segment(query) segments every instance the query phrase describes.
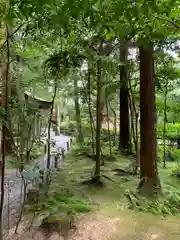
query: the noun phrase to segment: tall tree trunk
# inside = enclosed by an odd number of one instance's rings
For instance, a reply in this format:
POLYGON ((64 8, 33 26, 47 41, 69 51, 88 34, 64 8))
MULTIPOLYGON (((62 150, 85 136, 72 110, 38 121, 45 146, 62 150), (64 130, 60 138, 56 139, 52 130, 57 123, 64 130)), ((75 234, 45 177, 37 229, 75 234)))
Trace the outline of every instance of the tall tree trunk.
POLYGON ((111 139, 110 123, 109 114, 109 107, 108 103, 109 105, 108 98, 108 93, 107 89, 108 81, 106 83, 105 95, 106 103, 105 102, 106 106, 106 110, 108 119, 108 131, 109 145, 109 152, 110 156, 112 156, 112 152, 111 139))
POLYGON ((166 166, 166 131, 167 115, 167 101, 168 85, 168 79, 166 79, 165 89, 164 100, 164 120, 163 135, 163 163, 165 169, 166 166))
MULTIPOLYGON (((95 174, 94 178, 97 183, 100 182, 100 175, 101 157, 101 149, 100 142, 101 124, 101 93, 102 91, 101 80, 102 62, 100 58, 97 62, 97 90, 96 107, 96 163, 95 174)), ((103 41, 101 40, 99 49, 100 57, 102 53, 102 49, 103 41)))
POLYGON ((55 77, 54 87, 54 91, 52 99, 52 103, 50 111, 50 113, 48 121, 48 131, 47 148, 47 169, 46 184, 49 185, 50 183, 50 169, 51 165, 50 167, 51 161, 51 137, 50 133, 51 133, 52 120, 54 105, 55 100, 57 93, 57 83, 58 75, 59 75, 58 73, 56 79, 55 77))
POLYGON ((56 135, 60 135, 60 121, 61 123, 60 114, 59 103, 57 103, 55 104, 56 118, 56 125, 57 123, 56 128, 56 135))
POLYGON ((79 90, 77 82, 77 78, 75 75, 74 80, 74 92, 75 96, 73 97, 75 97, 74 102, 75 100, 75 116, 77 127, 78 137, 77 135, 77 140, 79 143, 83 143, 84 141, 82 130, 81 116, 80 112, 79 97, 79 90))
POLYGON ((116 112, 111 105, 111 101, 109 101, 109 106, 114 116, 113 129, 113 133, 114 137, 113 146, 116 146, 116 142, 117 128, 117 121, 116 112))
MULTIPOLYGON (((10 126, 10 122, 8 118, 8 110, 7 113, 7 118, 6 125, 4 125, 4 132, 5 136, 4 143, 4 151, 6 155, 7 155, 13 152, 13 143, 9 127, 10 126)), ((4 82, 6 77, 7 71, 7 64, 2 61, 4 60, 0 61, 0 74, 1 86, 3 90, 5 85, 4 82)), ((8 40, 6 40, 6 45, 5 45, 7 53, 8 54, 10 58, 10 41, 8 40)), ((6 91, 2 91, 1 99, 1 103, 2 107, 4 107, 4 103, 5 95, 4 96, 5 92, 6 91)), ((2 37, 3 36, 7 35, 5 33, 5 28, 2 28, 0 34, 2 33, 2 37)), ((7 94, 9 97, 10 93, 11 95, 10 86, 8 86, 7 94)), ((9 71, 10 63, 8 62, 8 73, 9 71)), ((7 26, 7 33, 9 36, 9 30, 7 26)), ((10 82, 8 78, 8 85, 10 85, 10 82)), ((6 57, 6 61, 8 61, 7 58, 6 57)), ((2 58, 3 59, 3 55, 2 58)), ((4 38, 3 39, 4 41, 4 38)), ((8 105, 8 102, 7 103, 8 105)))
POLYGON ((134 145, 135 153, 135 157, 136 161, 135 162, 134 173, 137 173, 138 168, 140 160, 138 145, 138 116, 139 116, 138 112, 136 108, 135 100, 133 94, 133 90, 131 85, 131 81, 129 78, 129 104, 131 112, 131 123, 132 133, 134 145))
POLYGON ((160 182, 158 177, 157 164, 157 151, 156 128, 156 115, 155 94, 154 73, 153 54, 152 56, 153 48, 151 44, 148 49, 141 46, 139 50, 140 52, 140 110, 141 124, 140 128, 141 136, 140 162, 140 180, 139 189, 141 194, 154 196, 154 194, 157 194, 160 189, 160 182))
POLYGON ((129 112, 128 91, 127 66, 128 48, 126 44, 127 43, 122 43, 122 44, 120 47, 120 61, 126 65, 124 65, 120 66, 120 122, 119 141, 119 149, 120 149, 122 153, 128 153, 129 151, 130 144, 129 121, 129 112))
POLYGON ((10 60, 9 43, 9 39, 8 41, 9 35, 8 28, 6 25, 5 31, 6 31, 5 35, 7 40, 6 51, 6 62, 1 69, 2 70, 1 74, 3 87, 2 88, 2 108, 4 108, 4 113, 2 125, 1 147, 2 161, 0 162, 1 182, 1 189, 0 208, 0 240, 3 240, 3 215, 4 195, 4 186, 5 166, 5 158, 7 147, 7 143, 6 139, 8 131, 7 125, 8 121, 8 90, 9 70, 10 60))
POLYGON ((95 138, 94 135, 95 135, 94 133, 95 129, 94 122, 92 114, 91 99, 91 70, 89 65, 88 67, 88 84, 87 97, 88 95, 87 100, 88 108, 89 112, 90 122, 91 131, 92 143, 93 156, 95 156, 95 140, 94 142, 95 138))

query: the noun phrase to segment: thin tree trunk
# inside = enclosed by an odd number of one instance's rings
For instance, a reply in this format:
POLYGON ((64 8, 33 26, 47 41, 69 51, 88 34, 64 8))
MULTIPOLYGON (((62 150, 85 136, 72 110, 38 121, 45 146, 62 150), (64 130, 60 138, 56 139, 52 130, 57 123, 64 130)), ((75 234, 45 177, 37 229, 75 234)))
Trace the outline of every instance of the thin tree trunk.
POLYGON ((130 110, 130 114, 131 118, 130 116, 131 122, 131 138, 132 138, 131 142, 132 140, 131 144, 135 143, 134 144, 134 149, 133 147, 132 150, 133 153, 133 149, 136 150, 136 141, 135 126, 135 120, 134 122, 135 118, 135 111, 133 107, 132 102, 133 100, 131 96, 129 96, 129 102, 130 110))
MULTIPOLYGON (((89 114, 90 120, 91 132, 92 138, 92 142, 93 156, 95 156, 95 140, 94 142, 95 137, 94 134, 95 136, 94 132, 96 131, 95 124, 93 119, 91 103, 91 78, 90 80, 91 73, 89 68, 88 73, 88 93, 86 95, 86 101, 88 105, 89 114)), ((101 161, 101 165, 104 166, 104 163, 102 150, 100 147, 101 161)))
POLYGON ((59 104, 57 103, 55 104, 56 118, 56 125, 57 123, 56 128, 56 135, 60 135, 60 121, 61 123, 60 118, 59 104))
POLYGON ((74 76, 74 91, 75 97, 74 95, 75 99, 74 98, 75 106, 75 116, 77 127, 78 137, 77 135, 77 140, 79 143, 83 143, 84 141, 82 130, 81 116, 80 113, 79 97, 79 91, 77 83, 77 78, 78 77, 74 76))
POLYGON ((135 120, 135 132, 136 136, 135 134, 136 141, 135 144, 136 158, 136 167, 138 170, 138 167, 140 163, 140 156, 139 147, 139 143, 138 128, 138 121, 139 115, 140 114, 136 113, 135 120))
POLYGON ((150 45, 149 48, 144 48, 142 45, 139 50, 140 52, 140 104, 141 124, 140 128, 141 132, 141 139, 140 162, 140 180, 139 189, 141 194, 151 195, 157 194, 160 188, 160 181, 158 177, 157 164, 157 151, 156 128, 156 116, 155 93, 154 74, 153 57, 152 53, 154 48, 150 45))
POLYGON ((105 91, 106 105, 106 109, 108 120, 108 136, 109 140, 108 138, 109 142, 109 150, 110 156, 112 156, 112 152, 111 139, 111 134, 109 120, 109 116, 108 112, 109 114, 108 101, 108 97, 107 88, 107 84, 106 87, 105 91))
POLYGON ((51 107, 50 114, 48 122, 48 134, 47 149, 47 171, 46 182, 48 186, 49 183, 50 171, 51 155, 50 156, 51 150, 51 141, 50 143, 51 138, 50 133, 51 131, 52 119, 54 104, 57 92, 57 85, 58 73, 57 76, 55 80, 54 87, 54 95, 53 93, 52 103, 51 107))
POLYGON ((137 111, 135 102, 133 96, 133 92, 130 79, 129 80, 129 98, 131 114, 131 121, 133 137, 135 152, 135 157, 136 161, 135 164, 134 173, 137 173, 138 168, 140 161, 139 151, 138 144, 138 115, 139 115, 137 111), (135 117, 135 121, 134 123, 134 119, 135 117))
POLYGON ((2 106, 4 109, 4 116, 2 126, 2 131, 1 150, 2 157, 1 166, 1 189, 0 216, 0 240, 3 240, 3 214, 4 196, 4 184, 5 170, 5 166, 6 144, 5 146, 6 142, 7 132, 8 114, 8 90, 9 72, 10 58, 9 39, 8 27, 6 25, 6 36, 7 42, 6 40, 7 47, 6 51, 7 51, 6 61, 7 61, 5 65, 5 69, 1 69, 2 71, 3 86, 2 91, 2 106))
POLYGON ((109 102, 109 106, 114 115, 114 125, 113 123, 114 127, 114 132, 113 130, 114 134, 114 140, 113 145, 115 146, 116 145, 116 141, 117 129, 116 124, 117 126, 117 120, 116 113, 112 106, 111 105, 110 100, 109 102))
POLYGON ((163 165, 165 169, 166 167, 166 131, 167 115, 167 96, 168 88, 167 90, 168 83, 168 79, 166 79, 165 89, 164 102, 164 120, 163 135, 163 165))
MULTIPOLYGON (((97 62, 97 90, 96 107, 96 159, 95 176, 95 180, 96 182, 100 182, 100 175, 101 157, 101 149, 100 142, 101 124, 101 94, 102 88, 101 84, 101 79, 102 63, 100 58, 97 62)), ((102 53, 102 49, 103 41, 101 40, 100 44, 99 57, 100 57, 102 53)))
POLYGON ((128 49, 126 43, 123 43, 121 47, 120 45, 120 61, 126 65, 124 65, 120 66, 120 121, 119 140, 119 148, 121 151, 121 152, 125 154, 129 152, 130 141, 129 124, 129 110, 128 93, 128 89, 127 72, 127 68, 126 63, 127 65, 128 49))
POLYGON ((94 123, 91 110, 91 74, 89 66, 88 68, 88 100, 90 101, 87 101, 88 105, 89 114, 90 118, 91 134, 92 138, 92 142, 93 156, 95 156, 95 143, 94 138, 95 140, 94 134, 95 126, 94 128, 94 123))

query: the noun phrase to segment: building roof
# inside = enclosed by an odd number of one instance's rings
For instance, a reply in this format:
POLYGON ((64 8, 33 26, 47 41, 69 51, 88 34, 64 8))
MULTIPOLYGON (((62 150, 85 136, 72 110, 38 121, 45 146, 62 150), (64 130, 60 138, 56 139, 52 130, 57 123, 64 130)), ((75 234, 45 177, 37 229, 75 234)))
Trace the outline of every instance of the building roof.
POLYGON ((52 105, 52 101, 48 101, 46 100, 33 95, 29 92, 27 91, 25 91, 24 94, 26 99, 31 102, 36 104, 40 107, 38 108, 46 109, 50 108, 52 105))

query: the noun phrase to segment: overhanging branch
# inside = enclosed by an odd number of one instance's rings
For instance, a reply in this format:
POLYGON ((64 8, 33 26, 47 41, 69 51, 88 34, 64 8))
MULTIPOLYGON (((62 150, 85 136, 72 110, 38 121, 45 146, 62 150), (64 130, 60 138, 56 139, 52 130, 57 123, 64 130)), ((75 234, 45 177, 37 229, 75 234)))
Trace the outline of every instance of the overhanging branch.
POLYGON ((16 28, 14 32, 11 34, 9 34, 8 39, 6 39, 2 45, 1 44, 0 49, 4 48, 7 43, 7 41, 11 39, 21 28, 24 24, 25 23, 22 24, 16 28))

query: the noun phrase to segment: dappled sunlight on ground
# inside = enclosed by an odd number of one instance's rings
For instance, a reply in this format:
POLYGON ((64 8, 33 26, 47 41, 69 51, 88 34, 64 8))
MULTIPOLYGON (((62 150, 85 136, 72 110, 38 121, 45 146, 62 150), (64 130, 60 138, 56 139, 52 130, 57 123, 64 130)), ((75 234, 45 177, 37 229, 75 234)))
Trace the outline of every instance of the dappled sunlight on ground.
MULTIPOLYGON (((64 238, 54 233, 48 240, 113 240, 180 240, 180 222, 178 217, 171 217, 163 218, 147 213, 137 213, 132 211, 119 209, 115 207, 110 206, 106 206, 105 208, 102 207, 101 209, 95 212, 85 215, 78 220, 77 227, 75 231, 70 232, 68 237, 64 238)), ((21 237, 16 235, 11 239, 15 240, 19 239, 20 240, 44 240, 46 239, 41 232, 33 230, 29 231, 21 235, 21 237)))
POLYGON ((119 212, 119 216, 108 216, 108 207, 104 213, 101 211, 86 217, 82 220, 78 228, 78 231, 68 240, 130 240, 180 240, 180 223, 179 219, 174 218, 166 219, 161 219, 158 217, 148 214, 144 214, 140 215, 136 214, 133 215, 129 212, 119 212))

